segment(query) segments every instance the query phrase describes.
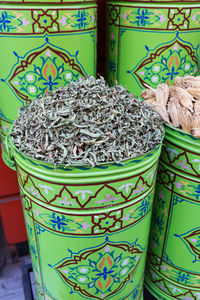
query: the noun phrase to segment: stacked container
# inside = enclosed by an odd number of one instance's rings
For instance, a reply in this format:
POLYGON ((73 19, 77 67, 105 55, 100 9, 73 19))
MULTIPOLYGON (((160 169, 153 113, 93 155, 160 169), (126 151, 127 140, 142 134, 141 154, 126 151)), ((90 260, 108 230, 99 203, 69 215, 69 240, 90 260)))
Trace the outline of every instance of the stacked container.
POLYGON ((191 135, 168 125, 166 127, 166 134, 163 148, 159 163, 159 169, 157 179, 156 189, 148 254, 146 273, 146 285, 150 291, 154 294, 157 299, 180 299, 193 300, 200 299, 200 171, 200 139, 196 138, 191 135))
POLYGON ((161 145, 144 155, 123 161, 123 164, 109 163, 92 168, 85 166, 70 167, 58 166, 55 171, 54 165, 30 158, 16 149, 11 139, 9 139, 10 157, 15 162, 21 194, 27 232, 36 286, 38 300, 56 299, 61 300, 101 299, 126 300, 143 300, 143 283, 154 192, 158 161, 161 150, 161 145))
POLYGON ((9 127, 16 118, 19 108, 30 103, 34 99, 58 87, 67 85, 70 81, 74 81, 88 74, 96 76, 96 21, 97 7, 95 1, 75 1, 71 2, 65 1, 36 1, 1 1, 0 10, 0 63, 1 67, 0 84, 0 109, 1 127, 2 149, 4 161, 9 165, 8 157, 4 145, 4 141, 9 127))
POLYGON ((175 76, 184 76, 192 73, 197 74, 199 69, 200 39, 200 2, 192 1, 152 1, 141 2, 143 1, 109 1, 107 5, 107 12, 108 16, 107 20, 107 79, 110 85, 114 85, 117 80, 119 84, 127 87, 129 91, 139 96, 142 90, 147 86, 154 88, 161 82, 172 84, 175 76))
MULTIPOLYGON (((146 278, 145 282, 147 287, 158 300, 173 299, 195 300, 200 299, 200 189, 199 173, 200 153, 200 140, 182 131, 166 124, 166 134, 159 166, 150 237, 149 252, 147 259, 146 278)), ((192 74, 199 74, 200 34, 200 1, 131 1, 123 2, 109 1, 107 5, 107 78, 111 86, 117 81, 128 88, 128 90, 139 96, 146 87, 156 88, 159 83, 165 82, 172 86, 175 77, 192 74)))

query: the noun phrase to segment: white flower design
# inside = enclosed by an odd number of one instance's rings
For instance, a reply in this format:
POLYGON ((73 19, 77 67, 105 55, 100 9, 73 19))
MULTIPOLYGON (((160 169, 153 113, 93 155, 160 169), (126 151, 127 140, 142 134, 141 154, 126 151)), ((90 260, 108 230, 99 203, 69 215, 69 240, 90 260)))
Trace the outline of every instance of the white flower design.
POLYGON ((49 186, 45 185, 39 185, 41 184, 37 185, 42 189, 44 189, 45 194, 48 195, 49 191, 54 191, 54 189, 49 186))
POLYGON ((87 194, 92 194, 93 192, 89 190, 79 190, 75 192, 74 195, 81 195, 83 201, 84 200, 85 200, 87 194))
POLYGON ((123 188, 126 192, 127 194, 129 192, 129 188, 133 186, 133 183, 128 183, 124 185, 123 185, 117 189, 119 190, 123 190, 123 188))

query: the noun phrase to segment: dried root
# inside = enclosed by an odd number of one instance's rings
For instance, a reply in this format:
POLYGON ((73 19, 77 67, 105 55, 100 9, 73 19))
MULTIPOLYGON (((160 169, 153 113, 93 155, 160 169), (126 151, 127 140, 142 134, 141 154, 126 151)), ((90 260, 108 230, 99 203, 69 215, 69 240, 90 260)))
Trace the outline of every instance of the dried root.
POLYGON ((172 122, 172 125, 175 127, 179 127, 180 125, 180 120, 179 122, 180 114, 181 106, 177 98, 175 97, 171 97, 168 102, 167 107, 170 118, 172 122))
POLYGON ((195 88, 200 89, 200 77, 188 76, 184 76, 186 77, 176 77, 175 80, 175 86, 185 88, 183 89, 191 88, 195 88))
POLYGON ((194 105, 194 112, 195 114, 199 114, 200 116, 200 102, 195 102, 194 105))
POLYGON ((193 97, 190 93, 183 89, 184 88, 174 86, 170 86, 169 88, 170 92, 170 94, 169 92, 170 97, 176 97, 181 105, 186 108, 192 112, 193 112, 193 101, 194 101, 193 97))
POLYGON ((160 115, 163 119, 165 121, 177 128, 179 128, 191 134, 196 137, 200 138, 200 76, 196 77, 192 76, 187 76, 183 77, 176 77, 175 80, 174 86, 168 86, 163 83, 158 85, 156 90, 150 87, 142 92, 142 96, 160 115))
POLYGON ((191 87, 186 89, 188 90, 187 91, 192 95, 195 100, 200 101, 200 89, 191 87))
POLYGON ((200 138, 200 115, 196 113, 193 114, 192 127, 191 134, 196 137, 200 138))
POLYGON ((169 123, 170 123, 169 116, 167 111, 166 106, 168 100, 169 94, 169 87, 165 84, 159 84, 156 91, 156 102, 152 104, 155 109, 160 115, 163 119, 165 121, 169 123))
POLYGON ((193 120, 191 112, 185 107, 181 107, 180 116, 180 124, 183 130, 189 133, 191 132, 193 124, 193 120))
POLYGON ((148 104, 151 104, 156 101, 156 96, 155 91, 154 91, 150 89, 147 89, 143 91, 141 95, 143 99, 145 99, 148 104))

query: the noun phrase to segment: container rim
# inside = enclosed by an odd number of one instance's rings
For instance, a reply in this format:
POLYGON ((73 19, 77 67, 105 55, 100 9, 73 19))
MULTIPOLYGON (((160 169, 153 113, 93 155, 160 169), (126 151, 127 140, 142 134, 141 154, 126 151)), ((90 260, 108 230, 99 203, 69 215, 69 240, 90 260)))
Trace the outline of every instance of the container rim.
POLYGON ((200 138, 195 137, 189 133, 181 129, 177 128, 172 125, 170 125, 170 124, 166 122, 164 123, 166 127, 168 127, 174 131, 176 131, 180 133, 182 135, 188 136, 191 140, 198 141, 200 142, 200 138))
POLYGON ((75 168, 87 168, 89 169, 105 167, 113 165, 122 166, 126 166, 130 161, 137 160, 140 158, 151 156, 153 152, 158 150, 161 145, 163 145, 163 141, 165 137, 165 128, 164 124, 162 125, 163 129, 163 132, 161 140, 159 144, 153 149, 143 154, 128 158, 122 160, 118 163, 114 161, 106 162, 101 162, 97 165, 93 167, 88 166, 90 165, 84 164, 75 164, 66 166, 63 164, 59 164, 55 166, 54 168, 55 164, 51 162, 46 162, 32 157, 27 155, 20 151, 19 150, 14 144, 14 143, 10 134, 11 134, 14 124, 14 123, 10 126, 9 131, 7 136, 9 147, 10 145, 11 151, 9 148, 7 152, 11 152, 12 160, 15 160, 13 156, 12 149, 16 152, 21 156, 25 157, 27 159, 35 162, 39 164, 38 165, 42 163, 42 164, 49 165, 54 169, 60 169, 75 168))

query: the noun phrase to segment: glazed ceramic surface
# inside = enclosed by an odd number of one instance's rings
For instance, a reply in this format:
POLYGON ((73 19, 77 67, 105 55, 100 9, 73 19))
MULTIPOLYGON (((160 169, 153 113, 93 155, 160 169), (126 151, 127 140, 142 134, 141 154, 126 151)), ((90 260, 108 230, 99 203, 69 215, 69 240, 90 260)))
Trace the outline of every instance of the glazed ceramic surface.
POLYGON ((107 80, 111 86, 117 82, 122 85, 127 87, 129 91, 139 96, 146 85, 155 88, 159 83, 166 82, 168 85, 173 83, 175 76, 184 76, 192 73, 196 74, 199 69, 200 39, 200 17, 199 13, 200 7, 200 2, 188 4, 183 3, 175 4, 119 2, 115 1, 109 1, 107 5, 107 61, 106 65, 107 80))
POLYGON ((83 167, 64 168, 59 166, 55 171, 53 165, 28 158, 17 151, 11 143, 12 152, 16 165, 28 237, 37 291, 37 299, 75 300, 86 299, 106 299, 123 300, 142 299, 143 279, 150 225, 151 213, 158 159, 161 151, 161 146, 143 156, 128 160, 123 165, 109 164, 93 168, 83 167))
POLYGON ((149 290, 154 294, 157 299, 177 299, 195 300, 200 299, 200 140, 173 127, 167 126, 163 149, 159 163, 159 168, 156 187, 156 195, 154 200, 154 204, 151 229, 146 272, 146 284, 149 290))
MULTIPOLYGON (((1 135, 3 143, 7 132, 9 127, 16 118, 20 107, 30 104, 32 100, 45 94, 61 86, 67 85, 70 81, 74 81, 88 74, 96 76, 96 14, 97 10, 95 3, 87 4, 56 6, 34 6, 12 5, 10 6, 0 5, 0 63, 1 67, 0 84, 0 105, 1 135)), ((3 158, 7 163, 7 155, 3 144, 3 158)))

